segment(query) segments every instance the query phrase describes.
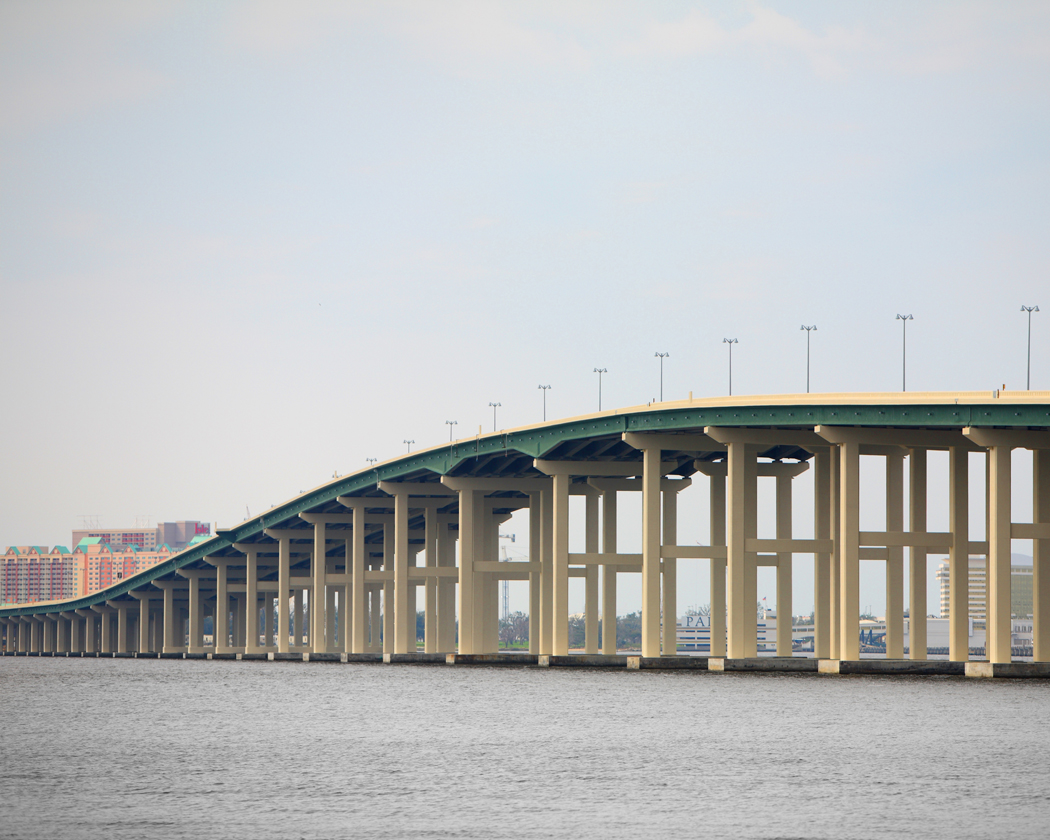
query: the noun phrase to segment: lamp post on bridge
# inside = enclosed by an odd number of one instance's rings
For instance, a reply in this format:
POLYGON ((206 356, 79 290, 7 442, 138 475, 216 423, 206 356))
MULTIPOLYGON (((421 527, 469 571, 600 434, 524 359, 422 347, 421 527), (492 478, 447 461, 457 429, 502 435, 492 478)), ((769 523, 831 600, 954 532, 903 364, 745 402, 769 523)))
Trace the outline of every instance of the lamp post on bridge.
POLYGON ((415 441, 413 440, 407 440, 407 439, 403 441, 407 446, 407 452, 410 453, 411 449, 411 445, 415 443, 415 441))
POLYGON ((594 372, 598 373, 599 377, 599 408, 598 406, 599 413, 602 409, 602 375, 607 372, 607 368, 599 368, 595 367, 594 372))
POLYGON ((496 409, 501 406, 501 402, 490 402, 489 406, 493 408, 493 429, 494 433, 497 429, 496 416, 496 409))
POLYGON ((366 461, 371 465, 377 462, 379 460, 376 458, 366 458, 366 461))
POLYGON ((446 420, 445 423, 449 425, 450 433, 450 444, 453 440, 453 429, 454 425, 458 424, 458 421, 454 420, 446 420))
POLYGON ((543 393, 543 419, 545 423, 546 417, 546 391, 552 387, 549 385, 539 385, 538 387, 543 393))
POLYGON ((816 325, 808 326, 802 324, 801 329, 807 331, 807 350, 806 373, 806 393, 810 393, 810 332, 817 330, 816 325))
POLYGON ((730 338, 724 338, 723 343, 729 345, 729 396, 732 396, 732 353, 733 345, 739 343, 737 338, 728 339, 730 338))
POLYGON ((656 352, 654 356, 660 359, 660 402, 663 402, 663 359, 669 356, 669 352, 656 352))
POLYGON ((914 320, 911 314, 906 315, 896 314, 896 320, 902 321, 902 391, 906 391, 906 325, 909 320, 914 320))
POLYGON ((1020 310, 1028 313, 1028 329, 1027 352, 1027 373, 1026 390, 1030 390, 1031 349, 1031 318, 1032 312, 1039 312, 1039 306, 1030 307, 1022 305, 1020 310))

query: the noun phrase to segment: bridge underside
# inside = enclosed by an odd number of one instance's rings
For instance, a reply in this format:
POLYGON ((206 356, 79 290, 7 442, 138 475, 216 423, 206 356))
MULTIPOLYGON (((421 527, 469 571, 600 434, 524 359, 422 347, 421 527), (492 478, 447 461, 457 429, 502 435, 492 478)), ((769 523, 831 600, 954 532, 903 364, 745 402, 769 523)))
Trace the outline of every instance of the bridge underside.
POLYGON ((968 659, 969 555, 987 556, 987 656, 993 664, 1011 661, 1011 539, 1033 540, 1033 659, 1050 661, 1050 393, 901 395, 811 395, 665 403, 488 434, 407 455, 327 483, 114 586, 85 598, 0 609, 0 626, 7 651, 205 652, 204 615, 212 616, 217 631, 208 650, 217 653, 406 653, 416 651, 416 586, 425 589, 425 653, 485 654, 498 650, 498 585, 501 580, 529 581, 530 653, 558 656, 568 654, 568 584, 572 576, 585 579, 586 653, 616 654, 616 622, 598 620, 615 614, 618 575, 642 575, 642 656, 655 657, 676 652, 677 560, 706 557, 711 575, 711 656, 744 659, 757 656, 755 610, 758 566, 776 568, 779 655, 791 656, 792 556, 814 556, 814 657, 849 661, 859 659, 859 570, 862 559, 886 563, 886 658, 903 659, 906 619, 912 660, 926 658, 926 556, 931 551, 950 554, 950 660, 968 659), (679 545, 677 497, 701 480, 709 485, 710 545, 679 545), (860 457, 880 458, 886 476, 885 531, 860 531, 860 457), (944 533, 927 531, 927 453, 948 451, 950 529, 944 533), (1019 447, 1032 450, 1033 522, 1011 521, 1011 452, 1019 447), (525 563, 498 560, 499 524, 520 509, 529 509, 530 555, 525 563), (642 553, 617 551, 617 498, 632 491, 642 495, 642 553), (969 474, 972 453, 984 456, 988 479, 986 540, 971 540, 969 474), (792 536, 792 479, 808 469, 814 471, 813 538, 792 536), (757 503, 759 481, 776 483, 776 538, 758 539, 757 503), (569 552, 569 496, 585 496, 584 553, 569 552))

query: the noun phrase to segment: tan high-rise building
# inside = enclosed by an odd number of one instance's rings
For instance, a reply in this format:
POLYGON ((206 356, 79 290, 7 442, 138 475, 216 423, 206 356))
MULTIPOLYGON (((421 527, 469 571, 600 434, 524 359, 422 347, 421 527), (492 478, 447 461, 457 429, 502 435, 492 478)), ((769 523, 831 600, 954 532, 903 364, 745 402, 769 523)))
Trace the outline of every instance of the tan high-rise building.
MULTIPOLYGON (((969 615, 977 626, 984 626, 987 618, 987 561, 984 555, 971 555, 969 559, 968 588, 969 615)), ((1033 566, 1028 564, 1014 562, 1011 566, 1011 611, 1014 618, 1030 618, 1033 613, 1033 566)), ((940 613, 942 618, 949 618, 950 591, 949 586, 949 561, 946 560, 939 565, 936 575, 940 585, 940 613)))

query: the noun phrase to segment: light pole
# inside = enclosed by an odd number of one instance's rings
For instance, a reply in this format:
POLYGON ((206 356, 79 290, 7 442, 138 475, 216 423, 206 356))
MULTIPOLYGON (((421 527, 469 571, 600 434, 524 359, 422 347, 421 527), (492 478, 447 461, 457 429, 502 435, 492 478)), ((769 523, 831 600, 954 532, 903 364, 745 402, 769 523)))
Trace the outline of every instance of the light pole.
POLYGON ((413 440, 407 440, 407 439, 403 441, 407 446, 407 452, 410 453, 411 449, 411 445, 415 443, 415 441, 413 440))
POLYGON ((729 396, 732 396, 732 349, 733 345, 738 343, 738 339, 734 338, 730 339, 728 338, 724 338, 722 343, 729 344, 729 396))
POLYGON ((1022 305, 1020 310, 1028 313, 1028 334, 1027 375, 1026 390, 1030 390, 1031 347, 1031 313, 1039 311, 1039 306, 1033 306, 1031 307, 1022 305))
POLYGON ((802 324, 801 329, 807 331, 807 351, 806 374, 806 392, 810 393, 810 333, 817 329, 816 325, 808 326, 802 324))
POLYGON ((378 459, 376 458, 366 458, 366 460, 370 465, 376 463, 378 459))
POLYGON ((496 409, 501 406, 501 402, 490 402, 489 406, 493 408, 493 427, 494 433, 496 430, 496 409))
POLYGON ((445 423, 449 425, 450 433, 450 444, 453 440, 453 427, 459 422, 455 420, 446 420, 445 423))
POLYGON ((906 391, 906 325, 909 320, 914 320, 911 314, 905 315, 897 314, 896 319, 902 321, 902 391, 906 391))
POLYGON ((542 390, 543 394, 543 419, 545 423, 546 417, 546 390, 548 390, 552 387, 549 385, 539 385, 538 389, 542 390))
POLYGON ((669 352, 662 353, 657 351, 654 356, 660 358, 660 402, 663 402, 663 359, 669 356, 669 352))
POLYGON ((602 375, 608 371, 604 368, 600 368, 595 367, 594 372, 598 373, 599 377, 599 413, 602 409, 602 375))

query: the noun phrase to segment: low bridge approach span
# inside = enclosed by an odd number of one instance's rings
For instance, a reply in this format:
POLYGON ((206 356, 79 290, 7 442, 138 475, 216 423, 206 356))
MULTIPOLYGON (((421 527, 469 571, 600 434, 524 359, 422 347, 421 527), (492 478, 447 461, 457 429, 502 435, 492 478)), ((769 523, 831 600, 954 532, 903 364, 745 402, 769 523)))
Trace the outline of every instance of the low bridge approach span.
MULTIPOLYGON (((910 582, 910 659, 925 659, 926 554, 949 552, 951 559, 951 660, 968 659, 968 555, 987 555, 987 653, 991 663, 1011 661, 1011 538, 1034 541, 1034 660, 1050 662, 1050 392, 939 392, 896 394, 819 394, 696 399, 620 409, 471 437, 398 457, 338 478, 202 541, 161 564, 85 598, 2 607, 0 626, 5 652, 204 653, 204 615, 220 630, 207 650, 216 653, 407 653, 416 651, 416 586, 425 588, 425 652, 480 654, 498 649, 498 583, 504 579, 527 580, 530 594, 530 653, 567 655, 569 578, 585 578, 587 653, 616 654, 615 621, 604 622, 600 638, 598 615, 615 615, 617 577, 629 573, 642 576, 642 656, 674 655, 678 559, 707 558, 711 566, 711 656, 744 659, 757 656, 755 613, 757 566, 775 566, 779 614, 790 616, 792 555, 814 556, 814 657, 835 660, 859 659, 860 561, 885 562, 887 658, 903 659, 904 581, 910 582), (709 483, 710 545, 678 544, 677 496, 700 480, 709 483), (875 456, 886 465, 885 531, 860 531, 860 456, 875 456), (927 454, 931 449, 948 451, 950 530, 932 533, 927 527, 927 454), (530 556, 526 562, 500 562, 497 551, 499 524, 524 507, 530 511, 530 556), (1032 450, 1033 522, 1011 521, 1012 451, 1032 450), (641 494, 642 552, 634 555, 617 551, 617 497, 626 491, 641 494), (792 536, 792 479, 808 469, 814 471, 813 539, 792 536), (983 456, 988 482, 986 501, 987 540, 973 540, 968 487, 971 453, 983 456), (776 483, 776 538, 757 538, 757 487, 767 477, 776 483), (585 498, 584 552, 569 552, 569 496, 585 498)), ((781 621, 777 654, 791 656, 791 622, 781 621)))

